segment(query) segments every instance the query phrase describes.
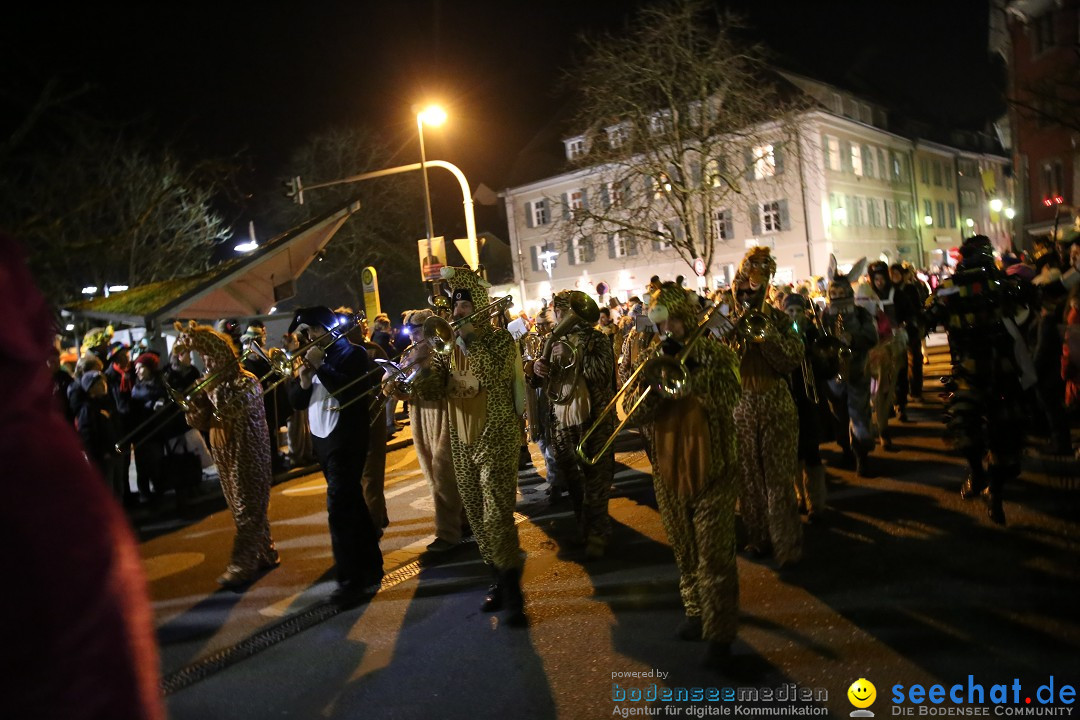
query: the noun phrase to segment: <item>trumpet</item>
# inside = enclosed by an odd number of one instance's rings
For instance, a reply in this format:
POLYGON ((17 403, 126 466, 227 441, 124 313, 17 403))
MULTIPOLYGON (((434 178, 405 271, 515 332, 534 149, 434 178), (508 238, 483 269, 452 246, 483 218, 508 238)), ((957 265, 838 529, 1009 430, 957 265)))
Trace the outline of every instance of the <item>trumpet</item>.
POLYGON ((676 355, 660 355, 641 362, 585 433, 576 448, 577 455, 588 465, 595 465, 613 444, 620 431, 624 428, 643 401, 654 391, 666 400, 680 399, 686 396, 689 390, 689 370, 687 362, 697 344, 710 331, 713 318, 721 306, 713 305, 688 337, 676 355), (589 440, 612 413, 616 413, 620 401, 637 384, 639 374, 646 386, 621 421, 609 435, 598 452, 589 457, 586 447, 589 440))
POLYGON ((577 348, 563 338, 580 325, 593 326, 599 319, 599 308, 594 300, 582 291, 575 290, 570 292, 570 309, 548 336, 544 343, 541 358, 545 364, 551 365, 554 348, 560 345, 563 349, 559 357, 569 357, 569 361, 553 367, 554 372, 549 375, 545 388, 546 394, 552 403, 562 405, 569 402, 580 375, 580 354, 577 348), (568 382, 561 379, 568 372, 573 372, 573 379, 568 382))

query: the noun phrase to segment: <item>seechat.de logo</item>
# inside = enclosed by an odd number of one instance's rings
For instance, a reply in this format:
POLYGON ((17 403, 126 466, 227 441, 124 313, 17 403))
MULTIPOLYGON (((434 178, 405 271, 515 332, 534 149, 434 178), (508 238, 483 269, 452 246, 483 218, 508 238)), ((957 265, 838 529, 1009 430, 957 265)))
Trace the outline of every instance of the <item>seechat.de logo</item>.
POLYGON ((849 688, 847 694, 849 700, 856 709, 850 713, 850 717, 874 717, 874 713, 868 709, 874 702, 876 698, 876 688, 872 683, 864 678, 858 678, 849 688))

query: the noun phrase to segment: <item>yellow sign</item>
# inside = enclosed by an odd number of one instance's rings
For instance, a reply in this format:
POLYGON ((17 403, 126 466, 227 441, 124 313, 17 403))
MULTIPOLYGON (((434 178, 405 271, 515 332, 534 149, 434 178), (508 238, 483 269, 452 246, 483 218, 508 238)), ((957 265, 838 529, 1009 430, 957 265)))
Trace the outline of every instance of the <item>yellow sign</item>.
POLYGON ((381 306, 378 285, 377 273, 374 267, 368 266, 362 270, 361 278, 364 306, 367 318, 373 318, 381 313, 381 306))

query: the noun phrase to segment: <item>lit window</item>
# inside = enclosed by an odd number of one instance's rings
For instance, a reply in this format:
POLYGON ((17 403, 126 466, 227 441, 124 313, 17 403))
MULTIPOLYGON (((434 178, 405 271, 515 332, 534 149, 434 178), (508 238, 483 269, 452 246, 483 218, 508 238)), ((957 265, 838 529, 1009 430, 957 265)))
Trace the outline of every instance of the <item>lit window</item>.
POLYGON ((754 175, 755 179, 761 179, 775 176, 775 158, 773 146, 770 144, 753 148, 754 175))
POLYGON ((827 156, 827 162, 829 170, 839 171, 842 169, 842 165, 840 148, 840 144, 838 138, 831 136, 826 136, 827 156))
POLYGON ((863 176, 863 167, 861 149, 858 145, 852 144, 851 147, 851 164, 853 172, 857 176, 863 176))

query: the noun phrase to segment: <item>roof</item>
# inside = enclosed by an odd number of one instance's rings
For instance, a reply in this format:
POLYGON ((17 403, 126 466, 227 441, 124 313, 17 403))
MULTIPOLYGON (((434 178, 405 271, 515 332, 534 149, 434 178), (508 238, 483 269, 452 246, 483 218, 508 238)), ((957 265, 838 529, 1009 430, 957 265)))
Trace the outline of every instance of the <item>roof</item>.
POLYGON ((245 317, 266 314, 272 306, 295 295, 295 282, 350 216, 359 209, 359 203, 351 203, 344 207, 315 218, 274 238, 248 256, 232 259, 200 274, 143 285, 108 296, 75 303, 65 308, 77 316, 150 327, 159 326, 165 322, 180 318, 210 321, 225 317, 245 317))

